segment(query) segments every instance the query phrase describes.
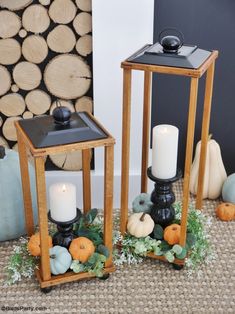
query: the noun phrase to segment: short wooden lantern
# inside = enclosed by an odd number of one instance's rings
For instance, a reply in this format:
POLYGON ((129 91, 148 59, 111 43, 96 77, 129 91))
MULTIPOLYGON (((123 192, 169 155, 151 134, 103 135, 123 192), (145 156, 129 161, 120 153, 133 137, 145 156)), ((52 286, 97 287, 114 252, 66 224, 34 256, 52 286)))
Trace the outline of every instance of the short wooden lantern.
MULTIPOLYGON (((205 169, 206 153, 208 137, 210 117, 213 85, 215 61, 218 56, 218 51, 212 51, 207 59, 196 69, 192 69, 180 67, 158 65, 134 62, 129 61, 130 58, 121 63, 123 70, 124 77, 123 88, 123 115, 122 138, 122 166, 121 189, 121 219, 120 230, 123 235, 126 231, 128 218, 129 164, 130 140, 131 108, 131 82, 132 70, 144 71, 144 90, 143 105, 142 146, 141 190, 141 193, 147 193, 147 178, 150 124, 150 105, 151 83, 151 73, 158 73, 190 77, 191 81, 188 118, 185 164, 184 173, 184 181, 182 207, 181 229, 180 240, 179 244, 184 247, 186 242, 187 220, 190 193, 189 190, 190 175, 192 160, 194 139, 195 123, 199 79, 206 73, 206 81, 203 114, 201 136, 201 150, 196 208, 201 210, 202 206, 202 197, 204 173, 205 169)), ((164 256, 158 256, 150 252, 149 257, 162 260, 167 261, 164 256)), ((184 260, 175 259, 174 264, 180 268, 184 264, 184 260)), ((132 56, 141 55, 141 50, 132 56)))
MULTIPOLYGON (((28 152, 29 150, 34 160, 35 167, 38 207, 38 216, 41 247, 41 253, 40 268, 35 272, 40 283, 41 288, 45 292, 49 291, 51 286, 82 279, 94 277, 92 274, 86 272, 82 273, 67 272, 62 275, 52 275, 50 269, 50 263, 48 243, 47 239, 48 235, 48 223, 46 193, 45 168, 45 161, 47 156, 51 154, 67 153, 79 150, 82 150, 83 206, 83 212, 86 213, 91 209, 91 189, 90 156, 92 148, 100 147, 104 147, 104 245, 112 252, 112 227, 113 223, 112 219, 113 201, 113 174, 114 148, 115 140, 99 123, 92 115, 85 113, 92 124, 98 126, 100 130, 106 134, 106 138, 96 139, 97 140, 90 139, 86 141, 79 141, 68 144, 49 146, 40 148, 35 147, 26 128, 17 121, 15 124, 17 132, 21 173, 25 212, 26 225, 28 235, 31 236, 34 232, 34 227, 31 196, 29 180, 28 163, 28 152)), ((104 275, 114 271, 112 257, 111 253, 105 264, 104 275)))

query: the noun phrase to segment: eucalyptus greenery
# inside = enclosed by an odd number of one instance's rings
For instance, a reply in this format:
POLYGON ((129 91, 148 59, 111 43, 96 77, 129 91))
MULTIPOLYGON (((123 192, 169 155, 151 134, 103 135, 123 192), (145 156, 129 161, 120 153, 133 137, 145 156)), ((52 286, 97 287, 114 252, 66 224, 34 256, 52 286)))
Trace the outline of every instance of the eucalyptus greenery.
POLYGON ((6 284, 10 285, 22 280, 22 278, 30 278, 34 275, 34 271, 37 267, 39 259, 29 254, 27 247, 28 241, 28 239, 22 238, 20 238, 19 243, 20 241, 19 245, 13 247, 13 252, 9 259, 8 265, 5 267, 6 275, 6 284))
MULTIPOLYGON (((209 263, 215 258, 209 238, 208 231, 211 224, 211 219, 205 216, 201 211, 197 210, 190 206, 188 214, 187 229, 186 246, 182 247, 177 244, 172 246, 163 240, 163 228, 157 224, 154 229, 154 235, 156 239, 154 239, 149 236, 142 238, 137 238, 128 234, 123 237, 119 231, 114 230, 113 241, 114 246, 113 257, 115 265, 119 266, 125 264, 137 264, 142 262, 147 253, 152 252, 156 255, 165 257, 170 263, 174 263, 175 258, 181 259, 185 259, 185 265, 189 275, 193 272, 197 271, 199 266, 204 262, 209 263)), ((79 236, 84 236, 90 239, 95 244, 96 248, 95 252, 86 263, 82 263, 76 260, 73 261, 70 268, 76 273, 83 272, 89 272, 98 277, 103 277, 103 272, 104 264, 110 253, 103 243, 103 218, 97 215, 98 213, 97 209, 92 209, 90 212, 83 216, 79 223, 75 225, 74 232, 79 236)), ((12 284, 24 278, 29 278, 33 276, 35 268, 38 267, 39 258, 30 255, 27 248, 28 239, 21 238, 19 245, 14 246, 12 255, 10 256, 8 264, 6 268, 7 284, 12 284)), ((176 213, 174 223, 180 224, 181 216, 181 203, 174 203, 176 213)))
MULTIPOLYGON (((209 239, 208 230, 211 224, 211 219, 205 216, 201 211, 197 210, 190 206, 188 214, 186 244, 184 248, 177 244, 172 246, 163 240, 163 228, 157 224, 154 229, 154 235, 156 239, 153 239, 148 236, 144 238, 137 238, 126 233, 123 238, 119 232, 115 232, 114 237, 114 243, 119 243, 119 249, 114 250, 114 259, 116 265, 131 264, 142 262, 143 258, 147 253, 152 252, 156 255, 165 257, 170 263, 174 263, 175 258, 180 259, 185 259, 185 264, 189 275, 193 272, 197 270, 199 265, 204 262, 208 263, 215 258, 209 239)), ((175 203, 174 207, 176 213, 174 223, 180 224, 181 216, 181 203, 175 203)))

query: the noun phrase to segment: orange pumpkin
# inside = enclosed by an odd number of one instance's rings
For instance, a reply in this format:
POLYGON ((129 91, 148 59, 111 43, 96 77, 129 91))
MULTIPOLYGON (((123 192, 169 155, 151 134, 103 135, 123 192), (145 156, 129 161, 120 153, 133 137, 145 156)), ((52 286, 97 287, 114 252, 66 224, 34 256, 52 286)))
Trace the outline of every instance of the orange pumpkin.
POLYGON ((78 260, 83 263, 87 262, 88 260, 95 251, 95 247, 92 241, 85 237, 79 237, 71 241, 71 243, 69 249, 70 254, 72 255, 73 259, 78 260))
MULTIPOLYGON (((40 256, 41 252, 40 245, 40 235, 38 232, 30 237, 30 239, 28 243, 28 249, 31 255, 36 256, 40 256)), ((51 236, 48 236, 48 245, 50 249, 53 245, 52 244, 52 240, 51 236)))
POLYGON ((230 221, 234 219, 235 219, 235 205, 231 203, 221 203, 216 209, 216 214, 219 219, 223 221, 230 221))
POLYGON ((172 245, 179 243, 180 237, 180 232, 181 228, 180 225, 176 224, 172 224, 170 225, 164 229, 164 240, 168 242, 171 246, 172 245))

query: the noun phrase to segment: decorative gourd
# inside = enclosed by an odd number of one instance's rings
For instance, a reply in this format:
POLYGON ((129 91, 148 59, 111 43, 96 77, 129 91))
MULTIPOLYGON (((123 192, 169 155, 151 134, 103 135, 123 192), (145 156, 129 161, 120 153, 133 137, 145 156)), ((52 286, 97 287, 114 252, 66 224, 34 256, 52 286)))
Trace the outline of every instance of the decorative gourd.
MULTIPOLYGON (((38 232, 30 237, 30 239, 28 243, 28 249, 31 255, 35 256, 39 256, 41 255, 40 242, 40 235, 38 232)), ((51 236, 48 236, 48 244, 50 249, 53 245, 52 244, 52 240, 51 236)))
MULTIPOLYGON (((207 145, 207 150, 205 170, 204 180, 203 195, 203 199, 207 198, 211 199, 215 199, 220 196, 223 184, 227 177, 227 175, 223 164, 220 147, 216 141, 210 138, 209 139, 207 145)), ((195 156, 192 166, 191 170, 190 185, 190 192, 195 195, 197 194, 198 181, 199 167, 201 147, 201 141, 199 141, 196 147, 195 156)))
MULTIPOLYGON (((14 239, 26 234, 25 221, 23 198, 21 183, 21 179, 19 161, 19 157, 17 152, 9 149, 6 149, 2 146, 0 146, 0 241, 4 241, 14 239)), ((33 209, 34 217, 34 223, 37 224, 36 188, 34 170, 31 164, 29 164, 29 172, 31 184, 32 200, 33 209)))
POLYGON ((150 215, 146 213, 135 213, 131 215, 128 220, 127 229, 130 234, 138 238, 143 237, 145 237, 152 233, 152 232, 154 228, 154 222, 150 215))
POLYGON ((78 237, 72 241, 69 248, 69 252, 70 252, 73 258, 73 259, 78 260, 83 263, 87 262, 88 260, 95 251, 95 247, 92 241, 85 237, 78 237))
POLYGON ((70 254, 66 248, 59 246, 54 246, 54 247, 50 249, 49 254, 50 252, 50 266, 51 272, 53 275, 64 274, 70 267, 72 262, 72 258, 70 254))
POLYGON ((142 193, 136 197, 132 203, 133 212, 136 213, 142 212, 149 213, 150 213, 151 209, 151 207, 153 204, 150 199, 151 196, 149 194, 145 193, 142 193))
POLYGON ((219 219, 223 221, 230 221, 234 219, 235 219, 235 205, 230 203, 221 203, 216 209, 216 214, 219 219))
POLYGON ((227 179, 225 181, 222 188, 222 197, 224 202, 227 202, 235 204, 235 173, 230 175, 229 175, 227 179))
POLYGON ((172 224, 168 226, 164 229, 164 240, 168 242, 171 246, 172 245, 179 243, 180 237, 180 233, 181 229, 180 225, 176 224, 172 224))

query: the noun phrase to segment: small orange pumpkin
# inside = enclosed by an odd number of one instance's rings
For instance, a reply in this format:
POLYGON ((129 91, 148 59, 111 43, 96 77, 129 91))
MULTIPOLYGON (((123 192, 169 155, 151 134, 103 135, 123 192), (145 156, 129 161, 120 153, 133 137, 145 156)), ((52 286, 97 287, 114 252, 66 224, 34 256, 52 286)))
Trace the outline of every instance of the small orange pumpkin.
POLYGON ((164 240, 168 242, 171 246, 172 245, 179 243, 180 237, 180 232, 181 228, 180 225, 176 224, 172 224, 170 225, 164 229, 164 240))
POLYGON ((235 205, 231 203, 221 203, 216 209, 216 214, 219 219, 223 221, 230 221, 234 219, 235 219, 235 205))
POLYGON ((72 255, 73 259, 78 260, 83 263, 87 262, 88 260, 95 251, 95 247, 92 241, 89 239, 85 237, 79 237, 71 241, 71 243, 69 249, 70 254, 72 255))
MULTIPOLYGON (((28 243, 28 249, 31 255, 35 256, 39 256, 41 255, 40 242, 40 235, 38 232, 30 237, 30 239, 28 243)), ((53 245, 52 244, 52 240, 51 236, 48 235, 48 244, 50 249, 53 245)))

